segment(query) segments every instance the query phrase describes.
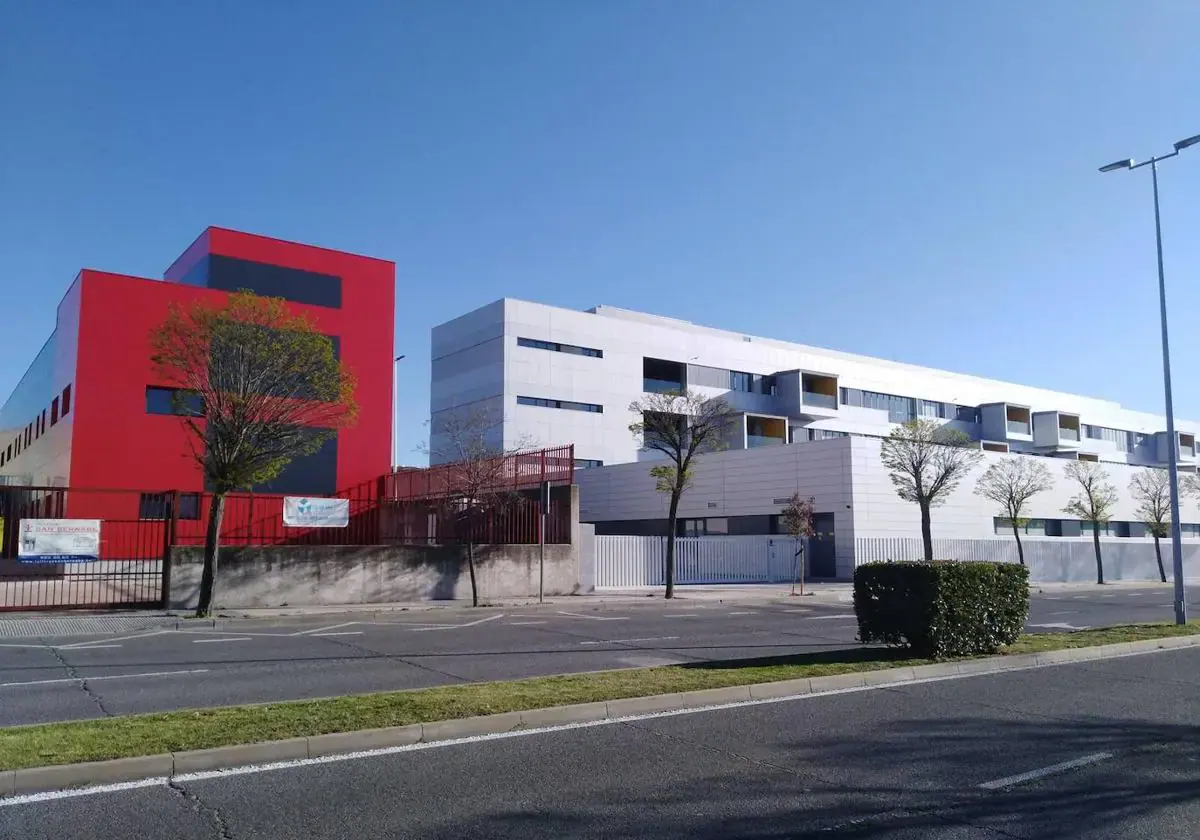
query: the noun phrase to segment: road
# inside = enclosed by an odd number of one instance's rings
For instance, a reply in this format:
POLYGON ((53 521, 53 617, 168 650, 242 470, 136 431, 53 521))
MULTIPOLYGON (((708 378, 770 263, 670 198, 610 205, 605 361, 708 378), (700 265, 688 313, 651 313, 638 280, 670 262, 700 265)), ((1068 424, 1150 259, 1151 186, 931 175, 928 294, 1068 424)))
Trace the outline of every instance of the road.
POLYGON ((489 838, 678 838, 682 840, 758 840, 805 837, 961 840, 1014 838, 1114 840, 1192 840, 1200 831, 1200 650, 1190 649, 1068 665, 637 719, 600 725, 527 733, 236 774, 198 774, 136 788, 42 801, 0 800, 0 836, 32 840, 70 840, 99 837, 172 837, 186 840, 399 837, 419 840, 489 838))
MULTIPOLYGON (((269 621, 239 621, 220 629, 147 630, 139 633, 81 637, 9 639, 0 644, 0 726, 26 724, 175 709, 319 697, 497 679, 711 660, 793 655, 855 645, 856 624, 850 604, 801 599, 789 603, 729 604, 695 601, 598 603, 584 599, 538 608, 398 612, 377 622, 352 615, 269 621)), ((1032 596, 1029 626, 1034 632, 1171 618, 1170 588, 1114 588, 1104 591, 1056 592, 1032 596)))

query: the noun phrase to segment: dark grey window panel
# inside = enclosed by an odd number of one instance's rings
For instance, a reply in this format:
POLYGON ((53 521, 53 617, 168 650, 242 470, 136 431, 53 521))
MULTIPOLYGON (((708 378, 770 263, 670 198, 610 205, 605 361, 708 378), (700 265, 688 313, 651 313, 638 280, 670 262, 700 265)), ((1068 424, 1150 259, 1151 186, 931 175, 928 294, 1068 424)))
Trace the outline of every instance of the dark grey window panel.
POLYGON ((231 292, 246 290, 262 296, 277 297, 296 303, 335 308, 342 306, 342 278, 338 276, 239 259, 217 254, 209 254, 201 259, 179 281, 184 284, 231 292))

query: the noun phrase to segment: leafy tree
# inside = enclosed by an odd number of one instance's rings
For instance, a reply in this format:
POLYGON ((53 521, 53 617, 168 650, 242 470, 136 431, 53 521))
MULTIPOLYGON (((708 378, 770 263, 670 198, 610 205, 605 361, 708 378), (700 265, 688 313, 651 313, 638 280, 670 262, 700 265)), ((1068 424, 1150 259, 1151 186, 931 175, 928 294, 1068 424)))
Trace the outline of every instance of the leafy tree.
POLYGON ((796 547, 794 557, 794 574, 792 594, 796 595, 796 578, 799 578, 800 594, 803 595, 804 576, 802 555, 804 548, 803 540, 813 535, 813 521, 815 514, 815 498, 803 499, 798 492, 790 497, 781 514, 781 522, 787 534, 794 539, 796 547))
POLYGON ((186 306, 172 306, 165 321, 151 332, 152 367, 163 384, 174 388, 173 405, 189 430, 192 455, 200 466, 211 495, 197 616, 206 616, 212 608, 218 564, 219 543, 226 495, 274 480, 292 459, 316 452, 340 428, 355 421, 354 379, 336 357, 331 340, 319 332, 309 316, 291 313, 283 300, 237 291, 218 304, 205 300, 186 306))
POLYGON ((1168 472, 1163 469, 1148 467, 1132 475, 1129 485, 1129 491, 1133 499, 1137 504, 1136 514, 1153 537, 1158 568, 1161 582, 1167 581, 1161 550, 1160 539, 1168 536, 1170 528, 1170 493, 1168 472))
POLYGON ((941 505, 984 455, 965 433, 925 418, 919 418, 900 424, 881 444, 881 459, 900 498, 917 504, 920 511, 922 536, 925 559, 929 563, 934 560, 931 530, 931 509, 941 505))
POLYGON ((643 447, 665 454, 667 461, 651 468, 650 475, 655 479, 657 491, 669 496, 665 598, 674 596, 676 526, 679 502, 692 480, 692 462, 696 455, 721 450, 727 446, 727 435, 737 413, 721 398, 707 398, 690 391, 647 394, 630 405, 629 409, 637 418, 628 428, 643 447))
POLYGON ((445 493, 449 513, 463 522, 473 606, 479 606, 475 534, 478 526, 489 514, 501 511, 515 502, 516 493, 513 487, 512 457, 530 447, 527 442, 506 449, 502 444, 502 422, 486 408, 449 413, 436 421, 432 430, 431 461, 437 462, 441 489, 445 493))
POLYGON ((1003 459, 989 466, 976 483, 975 493, 997 504, 1000 508, 1002 515, 1012 527, 1018 550, 1020 565, 1026 565, 1019 531, 1028 524, 1028 520, 1023 514, 1027 504, 1034 496, 1050 489, 1053 485, 1051 474, 1046 465, 1032 457, 1015 455, 1003 459))
POLYGON ((1091 524, 1097 569, 1097 584, 1104 584, 1104 578, 1099 529, 1111 519, 1111 513, 1118 500, 1118 491, 1109 481, 1109 475, 1098 463, 1090 461, 1069 461, 1063 471, 1067 477, 1078 484, 1079 490, 1063 510, 1067 513, 1091 524))

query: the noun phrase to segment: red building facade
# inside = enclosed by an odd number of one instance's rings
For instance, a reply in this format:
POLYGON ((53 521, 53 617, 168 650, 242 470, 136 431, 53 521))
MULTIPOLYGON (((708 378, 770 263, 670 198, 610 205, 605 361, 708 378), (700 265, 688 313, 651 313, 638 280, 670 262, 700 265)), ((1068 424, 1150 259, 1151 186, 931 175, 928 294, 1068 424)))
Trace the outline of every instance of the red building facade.
MULTIPOLYGON (((189 434, 181 418, 174 415, 150 364, 150 333, 165 320, 170 304, 186 305, 199 300, 219 301, 239 288, 287 300, 292 311, 305 313, 334 341, 335 351, 357 380, 358 418, 354 426, 343 429, 317 454, 293 462, 275 481, 254 491, 325 496, 383 475, 389 470, 394 332, 395 267, 393 262, 213 227, 206 230, 157 280, 90 270, 81 271, 58 306, 56 329, 0 411, 0 479, 4 484, 202 493, 203 475, 191 452, 189 434)), ((146 516, 144 498, 138 511, 114 511, 101 494, 69 494, 70 517, 146 516)))

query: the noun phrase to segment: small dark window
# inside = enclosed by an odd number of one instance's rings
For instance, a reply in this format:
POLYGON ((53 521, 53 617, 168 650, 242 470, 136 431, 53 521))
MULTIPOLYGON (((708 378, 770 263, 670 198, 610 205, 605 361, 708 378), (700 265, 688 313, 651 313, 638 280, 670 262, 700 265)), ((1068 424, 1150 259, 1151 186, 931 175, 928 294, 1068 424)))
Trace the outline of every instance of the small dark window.
POLYGON ((184 390, 149 386, 146 389, 146 413, 160 415, 203 416, 203 406, 201 398, 195 394, 184 390))
POLYGON ((55 397, 52 402, 51 407, 51 426, 55 426, 58 421, 59 415, 59 398, 55 397))
POLYGON ((517 404, 526 406, 552 408, 597 413, 603 413, 603 405, 596 404, 521 396, 517 396, 517 404))
POLYGON ((603 352, 598 349, 522 337, 518 337, 518 346, 534 349, 539 349, 597 358, 603 358, 603 352))
POLYGON ((574 469, 589 469, 603 466, 603 460, 597 459, 574 459, 574 469))
MULTIPOLYGON (((141 493, 139 500, 139 519, 171 519, 171 503, 173 493, 141 493)), ((186 493, 179 496, 179 508, 178 518, 184 520, 199 520, 200 494, 196 493, 186 493)))
POLYGON ((65 417, 71 411, 71 394, 72 386, 68 384, 63 390, 62 394, 61 411, 61 415, 65 417))

